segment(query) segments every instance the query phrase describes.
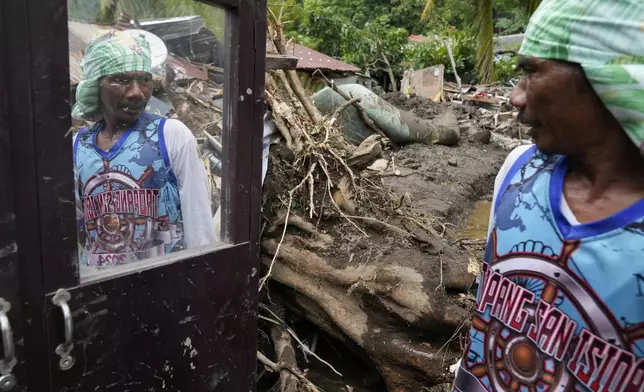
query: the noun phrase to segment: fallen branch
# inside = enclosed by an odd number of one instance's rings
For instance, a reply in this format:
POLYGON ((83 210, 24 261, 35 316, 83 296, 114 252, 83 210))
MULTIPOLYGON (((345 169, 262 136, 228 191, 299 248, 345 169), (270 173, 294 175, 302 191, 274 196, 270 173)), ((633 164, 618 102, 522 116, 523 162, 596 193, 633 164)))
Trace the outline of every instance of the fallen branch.
MULTIPOLYGON (((380 135, 384 138, 387 138, 387 135, 376 125, 372 119, 368 117, 361 105, 359 105, 360 100, 354 103, 354 105, 359 115, 365 124, 372 130, 376 133, 380 135)), ((352 99, 351 97, 340 90, 334 82, 330 82, 332 89, 346 100, 349 101, 352 99)))

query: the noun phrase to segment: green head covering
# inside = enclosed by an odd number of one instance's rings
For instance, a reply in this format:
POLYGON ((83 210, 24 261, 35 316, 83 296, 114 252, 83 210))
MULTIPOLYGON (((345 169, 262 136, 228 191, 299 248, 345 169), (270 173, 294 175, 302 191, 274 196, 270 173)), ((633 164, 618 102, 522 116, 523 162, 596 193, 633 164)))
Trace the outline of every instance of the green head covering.
POLYGON ((151 66, 151 52, 149 43, 144 37, 131 34, 126 31, 110 31, 102 32, 93 38, 85 52, 84 58, 81 64, 85 79, 78 84, 76 92, 76 102, 71 113, 74 118, 90 121, 101 121, 102 115, 99 92, 99 81, 103 76, 133 71, 150 72, 151 66))
POLYGON ((544 0, 531 19, 519 54, 539 58, 560 60, 577 63, 581 65, 588 79, 604 104, 620 123, 623 129, 644 154, 644 0, 544 0))

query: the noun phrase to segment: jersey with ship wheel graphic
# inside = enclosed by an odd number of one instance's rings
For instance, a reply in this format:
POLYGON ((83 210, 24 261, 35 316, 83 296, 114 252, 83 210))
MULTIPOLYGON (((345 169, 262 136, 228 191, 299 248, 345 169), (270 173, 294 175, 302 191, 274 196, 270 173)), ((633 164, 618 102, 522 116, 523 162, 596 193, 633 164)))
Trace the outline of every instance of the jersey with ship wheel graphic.
POLYGON ((644 225, 644 203, 637 203, 625 211, 596 225, 590 224, 571 226, 560 217, 556 194, 565 173, 565 161, 531 151, 510 172, 509 179, 501 189, 513 190, 499 195, 495 223, 488 246, 466 353, 461 363, 454 386, 454 391, 523 391, 527 392, 556 391, 615 391, 644 392, 644 225))
POLYGON ((164 161, 163 144, 159 136, 164 120, 156 116, 144 115, 136 128, 127 131, 109 152, 96 147, 95 138, 101 127, 96 126, 80 133, 75 142, 75 156, 77 183, 77 203, 81 212, 79 216, 79 225, 84 238, 84 250, 81 254, 81 263, 101 267, 128 263, 182 249, 181 215, 178 191, 171 171, 164 161))

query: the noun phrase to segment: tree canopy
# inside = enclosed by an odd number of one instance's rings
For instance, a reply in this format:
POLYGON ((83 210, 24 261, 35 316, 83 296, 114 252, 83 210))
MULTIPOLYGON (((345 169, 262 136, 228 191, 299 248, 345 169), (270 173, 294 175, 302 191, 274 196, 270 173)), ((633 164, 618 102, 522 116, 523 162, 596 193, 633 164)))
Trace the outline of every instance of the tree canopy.
POLYGON ((495 77, 492 71, 493 34, 512 34, 522 32, 526 27, 529 15, 540 2, 533 0, 333 0, 274 0, 270 5, 271 11, 285 23, 286 34, 297 42, 370 71, 385 71, 391 66, 395 74, 401 74, 404 67, 419 68, 443 62, 450 74, 449 60, 442 42, 448 38, 453 47, 459 72, 470 73, 486 82, 495 77), (409 45, 408 35, 423 35, 429 37, 429 42, 419 45, 409 45))
MULTIPOLYGON (((474 79, 478 76, 480 81, 487 81, 495 77, 492 71, 492 34, 516 34, 524 30, 530 14, 538 4, 540 0, 269 0, 269 11, 272 17, 282 22, 287 36, 297 42, 357 66, 372 73, 388 73, 389 69, 399 77, 405 68, 419 68, 442 63, 450 76, 451 68, 443 42, 448 39, 455 54, 458 73, 471 74, 474 79), (422 35, 430 38, 427 43, 410 45, 408 35, 422 35)), ((219 37, 223 32, 223 11, 189 0, 68 0, 71 18, 110 23, 122 10, 140 19, 156 17, 179 16, 198 13, 206 18, 206 23, 219 37)), ((510 69, 505 63, 499 69, 510 69)))

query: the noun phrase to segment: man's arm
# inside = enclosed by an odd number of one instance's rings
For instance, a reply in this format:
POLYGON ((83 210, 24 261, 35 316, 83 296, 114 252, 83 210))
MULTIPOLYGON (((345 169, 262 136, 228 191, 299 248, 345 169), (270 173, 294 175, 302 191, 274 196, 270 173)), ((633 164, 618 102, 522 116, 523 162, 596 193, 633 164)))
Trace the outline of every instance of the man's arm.
POLYGON ((208 194, 207 179, 205 168, 198 154, 196 139, 192 133, 181 121, 173 119, 167 119, 164 128, 164 136, 169 157, 171 167, 177 178, 180 196, 185 240, 187 248, 192 248, 215 243, 215 234, 211 204, 208 194))

